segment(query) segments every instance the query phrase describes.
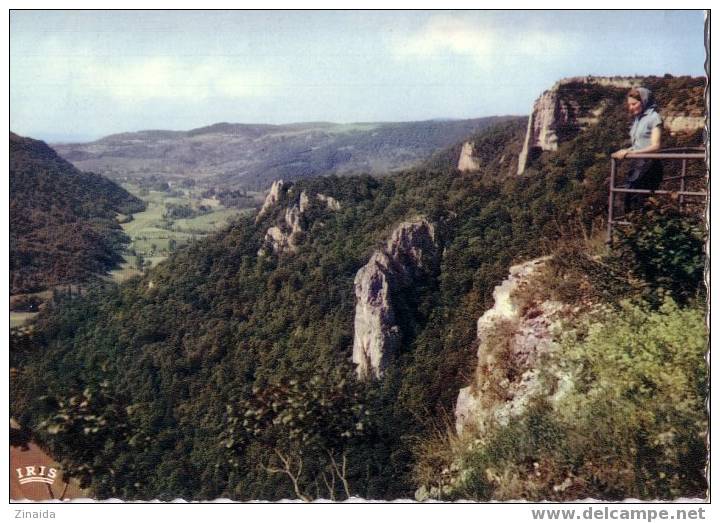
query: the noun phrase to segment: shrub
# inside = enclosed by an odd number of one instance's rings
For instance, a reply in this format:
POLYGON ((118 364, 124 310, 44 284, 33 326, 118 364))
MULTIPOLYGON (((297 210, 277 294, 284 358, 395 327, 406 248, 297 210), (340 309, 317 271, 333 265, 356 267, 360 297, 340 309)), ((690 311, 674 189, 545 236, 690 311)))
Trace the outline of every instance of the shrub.
POLYGON ((588 456, 581 463, 581 468, 595 479, 607 479, 606 484, 620 488, 624 496, 644 498, 668 498, 702 494, 706 486, 703 471, 706 451, 704 441, 708 424, 703 400, 707 392, 707 372, 704 357, 708 341, 702 307, 681 308, 668 297, 656 311, 646 306, 625 304, 621 311, 602 313, 585 324, 579 337, 577 332, 567 334, 557 358, 567 365, 575 387, 556 407, 572 428, 570 444, 574 454, 588 456), (631 470, 624 471, 625 464, 631 464, 631 470))
POLYGON ((682 213, 673 205, 662 205, 650 200, 641 213, 634 213, 630 219, 631 225, 619 232, 618 244, 615 255, 640 278, 646 282, 650 288, 661 288, 669 292, 676 301, 685 302, 698 294, 701 290, 705 259, 703 248, 705 240, 705 231, 699 216, 682 213))
POLYGON ((435 492, 455 498, 493 499, 564 500, 591 497, 606 499, 638 498, 643 499, 672 499, 684 496, 703 496, 707 486, 704 474, 707 426, 704 398, 708 388, 704 357, 707 341, 703 309, 697 306, 681 308, 668 297, 656 311, 649 304, 635 305, 625 302, 620 310, 608 309, 588 315, 562 337, 559 349, 548 356, 545 393, 531 400, 525 412, 503 425, 497 424, 473 435, 463 433, 464 446, 455 443, 451 457, 435 451, 419 458, 417 471, 425 478, 432 477, 427 468, 434 464, 436 473, 435 492), (558 393, 557 376, 563 376, 567 385, 558 393), (456 471, 451 479, 443 476, 443 471, 456 471))

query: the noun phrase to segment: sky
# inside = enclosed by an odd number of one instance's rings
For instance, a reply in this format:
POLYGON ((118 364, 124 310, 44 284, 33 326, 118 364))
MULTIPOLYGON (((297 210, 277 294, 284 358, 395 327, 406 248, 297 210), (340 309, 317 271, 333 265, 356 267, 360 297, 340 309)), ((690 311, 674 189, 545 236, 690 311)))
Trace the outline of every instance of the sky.
POLYGON ((90 140, 113 133, 149 129, 185 130, 220 122, 256 123, 408 121, 441 118, 469 118, 506 114, 529 114, 534 100, 560 78, 587 75, 704 75, 703 11, 432 11, 12 11, 10 18, 10 125, 15 133, 54 142, 90 140))

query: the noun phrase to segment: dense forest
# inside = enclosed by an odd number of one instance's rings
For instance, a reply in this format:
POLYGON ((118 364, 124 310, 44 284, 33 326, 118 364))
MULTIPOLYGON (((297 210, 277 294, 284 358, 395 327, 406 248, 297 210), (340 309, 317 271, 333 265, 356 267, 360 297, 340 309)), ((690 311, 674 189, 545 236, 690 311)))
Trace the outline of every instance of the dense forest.
POLYGON ((118 213, 128 214, 142 210, 145 204, 108 179, 96 174, 80 172, 44 143, 10 133, 10 248, 11 294, 38 291, 55 285, 85 281, 93 275, 104 273, 122 260, 121 251, 127 240, 115 218, 118 213))
MULTIPOLYGON (((481 170, 463 174, 454 168, 459 147, 452 147, 423 166, 386 177, 324 177, 299 180, 262 219, 240 218, 227 230, 185 248, 143 276, 126 283, 92 287, 85 296, 68 297, 41 314, 32 333, 12 335, 11 415, 25 426, 98 498, 149 499, 213 499, 348 498, 389 499, 413 497, 418 487, 433 488, 454 458, 439 452, 459 388, 465 386, 476 363, 476 321, 492 304, 492 292, 513 263, 545 255, 556 255, 545 289, 570 301, 589 296, 606 307, 591 320, 602 326, 622 318, 619 330, 578 329, 576 342, 566 341, 569 360, 583 367, 585 389, 598 397, 612 397, 616 367, 602 355, 625 358, 619 336, 651 317, 660 330, 648 333, 672 349, 686 342, 696 349, 671 369, 655 404, 627 403, 635 398, 619 393, 616 403, 569 401, 570 421, 549 415, 542 405, 461 455, 470 472, 459 487, 436 491, 449 498, 502 499, 553 499, 700 496, 704 490, 704 331, 703 245, 705 232, 701 217, 654 200, 611 251, 594 252, 590 246, 600 244, 607 201, 608 154, 618 148, 627 133, 623 89, 603 89, 608 106, 597 124, 536 158, 524 176, 508 176, 524 137, 527 119, 517 118, 499 123, 472 136, 481 170), (358 383, 351 362, 355 275, 398 222, 420 214, 436 225, 443 255, 437 272, 393 297, 403 339, 391 365, 381 379, 358 383), (342 204, 337 211, 313 203, 302 217, 304 230, 293 253, 258 256, 266 231, 302 193, 330 195, 342 204), (589 427, 593 438, 611 443, 607 463, 584 453, 589 427), (554 465, 553 474, 527 484, 512 478, 525 477, 535 462, 554 465), (671 438, 681 450, 659 456, 655 438, 671 438), (692 339, 662 331, 664 325, 693 325, 692 339), (682 400, 682 413, 666 422, 653 423, 642 416, 661 417, 682 400), (583 478, 571 491, 553 488, 569 473, 583 478), (488 481, 486 470, 509 470, 508 481, 488 481), (628 417, 602 415, 620 404, 628 417), (591 410, 605 422, 592 424, 591 410), (698 378, 688 386, 684 371, 698 378), (618 354, 606 351, 609 339, 618 354), (572 352, 580 341, 587 350, 572 352), (615 463, 630 463, 619 472, 615 463)), ((658 361, 650 360, 634 376, 642 399, 651 396, 658 361)), ((702 133, 667 140, 668 145, 702 144, 702 133)))

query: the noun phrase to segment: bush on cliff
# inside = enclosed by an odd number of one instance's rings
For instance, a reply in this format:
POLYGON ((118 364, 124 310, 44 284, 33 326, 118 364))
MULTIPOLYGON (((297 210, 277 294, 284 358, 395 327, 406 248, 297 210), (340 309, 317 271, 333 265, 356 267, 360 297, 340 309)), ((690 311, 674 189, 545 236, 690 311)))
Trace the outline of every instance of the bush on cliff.
POLYGON ((680 212, 675 204, 665 204, 651 200, 641 212, 634 213, 627 228, 621 228, 618 232, 618 245, 614 252, 615 259, 619 261, 640 280, 646 282, 647 292, 654 293, 658 289, 669 293, 677 300, 684 302, 696 297, 704 295, 705 288, 703 284, 705 229, 701 216, 680 212))
POLYGON ((659 308, 625 303, 620 310, 608 309, 590 314, 574 325, 567 325, 558 350, 549 356, 543 368, 556 370, 554 375, 547 375, 547 394, 534 398, 526 412, 503 425, 496 425, 481 433, 463 435, 464 447, 455 442, 456 451, 451 462, 440 463, 438 469, 456 469, 454 477, 436 486, 434 494, 454 498, 493 499, 564 500, 594 497, 605 499, 673 499, 683 496, 703 496, 707 487, 704 474, 708 420, 704 405, 708 383, 704 362, 706 347, 705 311, 698 305, 682 308, 668 297, 659 308), (557 389, 557 372, 569 377, 570 385, 557 389))

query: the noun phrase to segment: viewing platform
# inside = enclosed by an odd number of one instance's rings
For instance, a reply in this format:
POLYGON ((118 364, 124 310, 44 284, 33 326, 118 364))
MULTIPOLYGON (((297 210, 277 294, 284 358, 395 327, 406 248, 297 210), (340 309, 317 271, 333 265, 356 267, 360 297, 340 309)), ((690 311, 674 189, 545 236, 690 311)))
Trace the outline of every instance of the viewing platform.
POLYGON ((612 244, 613 231, 615 226, 630 225, 628 221, 624 220, 624 216, 619 219, 615 219, 615 210, 616 194, 622 194, 670 195, 677 198, 680 206, 684 204, 686 197, 707 197, 707 190, 687 190, 687 181, 692 179, 705 178, 707 174, 707 169, 703 168, 702 174, 692 174, 688 172, 688 165, 692 160, 705 163, 706 157, 705 147, 689 147, 683 148, 665 149, 657 152, 649 153, 629 153, 622 161, 611 157, 610 164, 610 178, 608 204, 607 237, 607 243, 612 244), (679 175, 664 176, 661 183, 661 187, 669 182, 678 182, 678 189, 659 189, 655 190, 643 189, 634 189, 616 186, 619 172, 619 166, 623 161, 632 159, 646 159, 661 160, 665 164, 672 162, 680 164, 679 175))

